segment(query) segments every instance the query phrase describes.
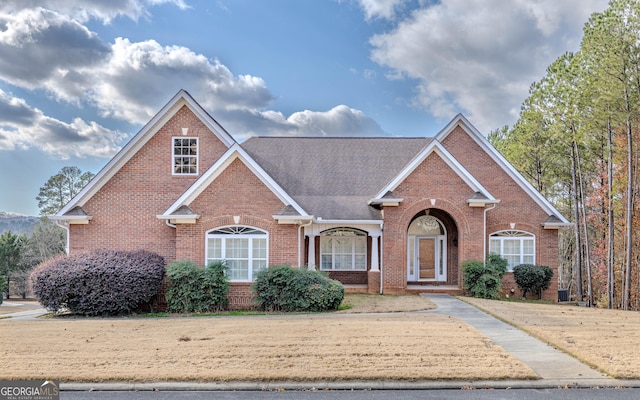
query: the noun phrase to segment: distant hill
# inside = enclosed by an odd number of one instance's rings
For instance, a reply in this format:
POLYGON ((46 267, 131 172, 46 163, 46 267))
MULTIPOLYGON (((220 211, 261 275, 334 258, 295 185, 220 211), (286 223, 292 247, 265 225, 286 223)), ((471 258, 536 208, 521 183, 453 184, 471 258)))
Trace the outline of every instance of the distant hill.
POLYGON ((0 212, 0 234, 10 230, 12 234, 20 235, 24 235, 28 236, 32 234, 35 224, 41 219, 38 217, 28 216, 7 212, 0 212))

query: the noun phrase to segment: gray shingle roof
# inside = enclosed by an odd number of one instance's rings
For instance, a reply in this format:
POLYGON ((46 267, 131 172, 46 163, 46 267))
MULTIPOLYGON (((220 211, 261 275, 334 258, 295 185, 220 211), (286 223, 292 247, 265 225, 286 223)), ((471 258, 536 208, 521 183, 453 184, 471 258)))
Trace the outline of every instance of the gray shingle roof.
POLYGON ((68 216, 86 216, 88 215, 85 211, 81 206, 76 206, 63 215, 68 216))
POLYGON ((476 192, 469 198, 472 200, 488 200, 488 197, 484 194, 480 192, 476 192))
POLYGON ((287 137, 253 137, 241 144, 247 153, 309 214, 326 219, 380 219, 379 211, 366 204, 406 166, 415 156, 431 142, 432 138, 367 138, 287 137))
POLYGON ((295 209, 295 208, 290 205, 287 205, 281 210, 280 211, 277 215, 284 216, 300 216, 300 215, 295 209))
POLYGON ((176 216, 181 216, 196 215, 188 206, 184 205, 183 205, 180 207, 172 213, 170 214, 176 216))

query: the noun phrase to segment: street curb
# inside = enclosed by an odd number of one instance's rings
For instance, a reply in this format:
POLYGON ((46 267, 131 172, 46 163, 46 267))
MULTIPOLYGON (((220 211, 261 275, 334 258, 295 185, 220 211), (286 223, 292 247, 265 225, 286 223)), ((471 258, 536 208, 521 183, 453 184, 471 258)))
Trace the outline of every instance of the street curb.
POLYGON ((291 381, 269 382, 251 382, 247 381, 233 382, 154 382, 143 383, 123 382, 92 383, 70 382, 60 384, 60 391, 210 391, 312 391, 335 390, 476 390, 499 389, 505 390, 514 389, 573 389, 596 388, 640 388, 640 380, 594 379, 588 379, 576 381, 548 379, 535 380, 474 381, 335 381, 299 382, 291 381))

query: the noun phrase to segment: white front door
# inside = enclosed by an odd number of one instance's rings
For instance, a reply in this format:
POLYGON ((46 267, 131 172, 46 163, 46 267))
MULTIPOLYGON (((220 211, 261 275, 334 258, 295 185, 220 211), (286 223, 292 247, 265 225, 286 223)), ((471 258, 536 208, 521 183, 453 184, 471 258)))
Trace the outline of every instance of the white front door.
POLYGON ((408 276, 407 281, 431 281, 446 282, 447 278, 446 255, 446 236, 440 235, 435 236, 420 236, 412 237, 409 244, 408 276))

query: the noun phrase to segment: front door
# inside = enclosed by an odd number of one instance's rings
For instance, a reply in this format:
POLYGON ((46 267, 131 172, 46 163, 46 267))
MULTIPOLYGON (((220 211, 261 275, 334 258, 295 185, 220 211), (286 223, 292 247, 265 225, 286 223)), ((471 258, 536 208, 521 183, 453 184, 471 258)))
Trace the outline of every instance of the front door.
POLYGON ((435 238, 418 238, 418 257, 419 279, 435 279, 436 269, 436 261, 435 238))
POLYGON ((408 275, 408 281, 431 281, 446 282, 447 278, 445 236, 420 236, 413 238, 413 242, 410 246, 410 250, 410 255, 408 275))

